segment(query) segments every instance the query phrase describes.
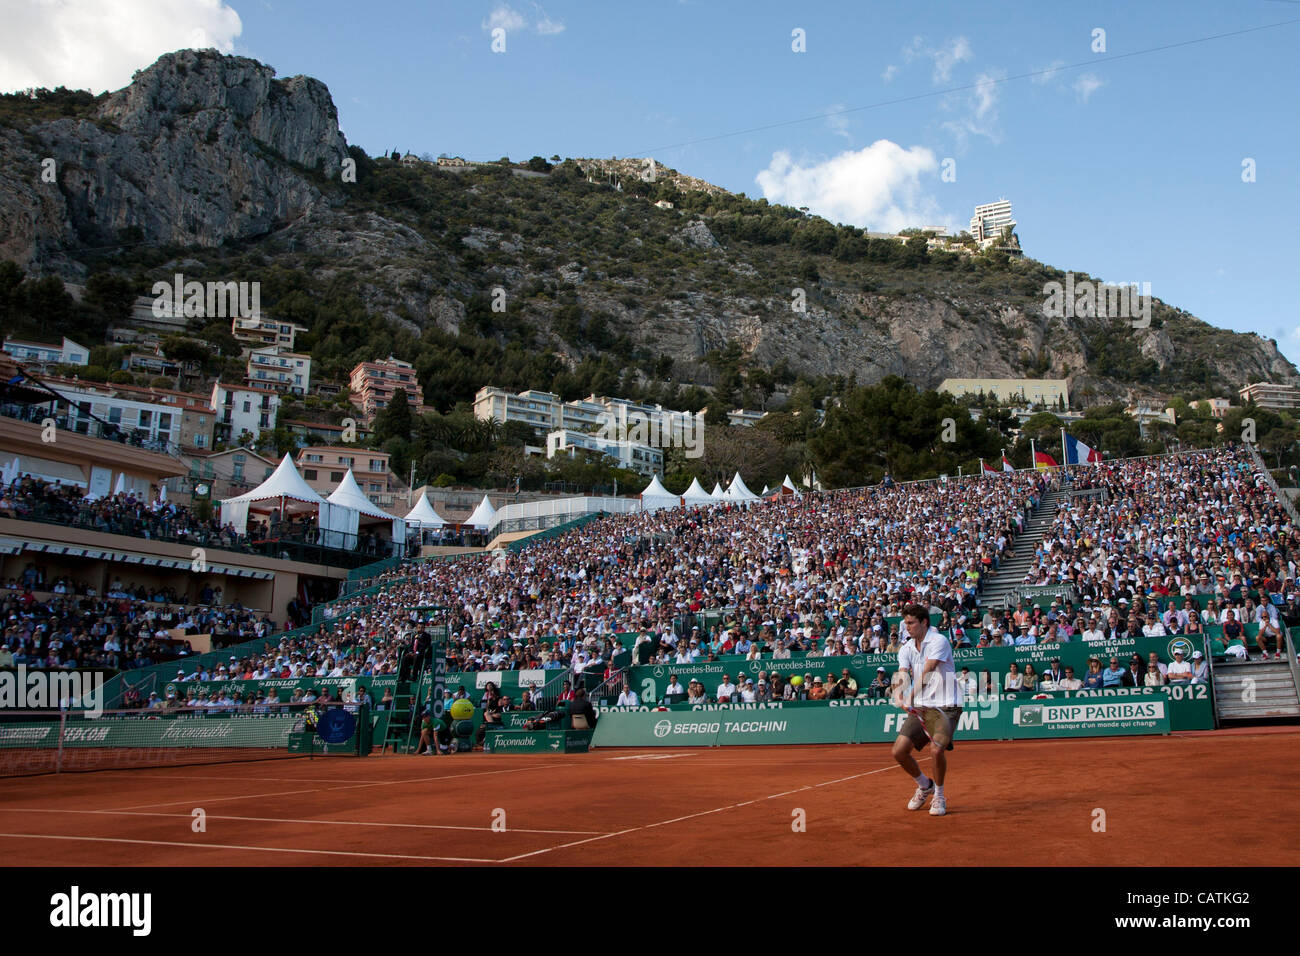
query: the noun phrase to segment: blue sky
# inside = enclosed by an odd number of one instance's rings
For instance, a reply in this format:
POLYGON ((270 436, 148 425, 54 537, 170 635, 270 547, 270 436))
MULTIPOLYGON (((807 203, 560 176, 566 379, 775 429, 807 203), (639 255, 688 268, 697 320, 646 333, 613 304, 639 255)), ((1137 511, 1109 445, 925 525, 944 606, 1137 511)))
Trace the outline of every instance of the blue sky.
MULTIPOLYGON (((66 54, 0 71, 0 86, 54 85, 76 70, 92 71, 81 85, 117 87, 164 50, 199 43, 266 61, 283 76, 308 73, 330 86, 347 139, 373 154, 393 148, 482 159, 564 156, 645 156, 751 197, 763 195, 875 230, 935 224, 965 227, 975 203, 1009 198, 1026 253, 1060 268, 1086 270, 1109 281, 1150 282, 1153 294, 1218 326, 1275 337, 1284 354, 1300 360, 1300 319, 1292 286, 1297 246, 1293 236, 1300 197, 1300 133, 1296 104, 1300 22, 1130 57, 1117 56, 1300 18, 1300 2, 1257 0, 1146 3, 912 2, 594 2, 590 0, 421 2, 402 0, 123 0, 157 24, 156 35, 134 29, 113 58, 76 56, 76 23, 60 23, 66 54), (493 53, 491 27, 505 28, 505 53, 493 53), (806 52, 792 51, 794 29, 804 30, 806 52), (1093 51, 1096 28, 1105 30, 1105 53, 1093 51), (1255 182, 1242 182, 1245 159, 1255 163, 1255 182), (842 115, 799 123, 787 121, 848 109, 842 115), (957 180, 940 179, 947 159, 957 180)), ((33 21, 56 16, 35 0, 23 0, 33 21)), ((101 29, 85 42, 112 46, 101 29)))

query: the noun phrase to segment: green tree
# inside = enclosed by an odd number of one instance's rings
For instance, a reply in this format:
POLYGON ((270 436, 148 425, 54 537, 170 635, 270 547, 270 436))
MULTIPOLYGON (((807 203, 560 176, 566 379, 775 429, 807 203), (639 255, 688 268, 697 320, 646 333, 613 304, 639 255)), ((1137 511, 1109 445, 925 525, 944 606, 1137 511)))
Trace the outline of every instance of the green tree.
POLYGON ((405 442, 409 441, 412 433, 413 419, 406 391, 399 386, 394 391, 391 399, 387 406, 379 411, 375 416, 372 427, 374 439, 379 444, 386 444, 390 439, 397 438, 405 442))

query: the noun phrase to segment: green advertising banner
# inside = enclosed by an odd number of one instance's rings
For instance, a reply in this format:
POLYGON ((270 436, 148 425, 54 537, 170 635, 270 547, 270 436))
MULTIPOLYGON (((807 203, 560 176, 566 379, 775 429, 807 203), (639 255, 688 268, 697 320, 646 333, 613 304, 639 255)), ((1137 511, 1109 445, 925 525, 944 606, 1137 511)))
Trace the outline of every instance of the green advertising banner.
MULTIPOLYGON (((968 701, 958 720, 954 741, 958 746, 962 740, 1000 740, 1009 736, 1009 703, 995 698, 968 701)), ((854 743, 889 743, 895 740, 908 716, 905 710, 886 704, 882 706, 857 708, 858 718, 854 739, 854 743)))
POLYGON ((291 678, 276 678, 260 680, 202 681, 170 682, 165 686, 164 697, 174 691, 180 700, 192 690, 199 692, 206 691, 210 696, 224 690, 238 694, 241 698, 249 693, 266 695, 274 688, 281 702, 289 702, 295 690, 322 689, 328 687, 335 698, 345 694, 352 700, 359 688, 365 687, 375 704, 382 700, 384 689, 397 690, 397 677, 393 675, 344 678, 317 677, 291 678))
MULTIPOLYGON (((713 695, 724 674, 739 684, 742 677, 757 679, 761 672, 781 674, 786 679, 795 674, 826 678, 829 673, 839 676, 846 667, 862 689, 875 679, 878 667, 884 667, 890 676, 897 668, 897 653, 824 656, 777 660, 769 657, 753 660, 732 656, 708 662, 685 665, 647 665, 630 668, 631 685, 643 701, 656 702, 662 699, 670 677, 675 674, 684 688, 693 677, 702 681, 708 694, 713 695)), ((1063 667, 1071 665, 1080 679, 1086 672, 1088 658, 1096 656, 1107 666, 1111 657, 1117 657, 1125 668, 1134 652, 1144 660, 1154 651, 1163 663, 1172 662, 1174 648, 1181 648, 1187 661, 1195 650, 1205 650, 1203 643, 1186 636, 1142 638, 1120 642, 1073 642, 984 648, 958 648, 953 651, 956 670, 966 667, 975 675, 988 670, 1003 682, 1011 664, 1015 662, 1023 673, 1025 664, 1032 663, 1039 675, 1050 669, 1052 658, 1059 658, 1063 667)))
MULTIPOLYGON (((469 698, 477 704, 488 682, 494 682, 503 695, 518 701, 524 689, 534 688, 543 691, 548 681, 565 674, 564 670, 531 669, 514 671, 449 672, 445 675, 445 686, 454 692, 459 687, 464 687, 469 698)), ((427 674, 421 679, 418 695, 420 702, 427 699, 431 684, 431 676, 427 674)))
POLYGON ((553 730, 540 731, 496 730, 488 732, 485 738, 485 750, 494 753, 585 753, 590 747, 593 731, 553 730))
POLYGON ((1036 700, 1015 704, 1011 714, 1011 735, 1013 739, 1142 734, 1168 734, 1170 730, 1169 709, 1166 701, 1153 696, 1145 699, 1099 698, 1079 698, 1036 700))
MULTIPOLYGON (((677 704, 668 709, 601 707, 594 746, 719 746, 741 744, 887 743, 896 739, 908 714, 886 701, 860 698, 831 701, 785 701, 745 704, 677 704)), ((1179 713, 1183 729, 1210 729, 1213 725, 1212 705, 1203 685, 1192 687, 1126 689, 1037 696, 1010 694, 968 700, 959 719, 956 740, 1006 740, 1019 738, 1168 733, 1175 728, 1172 716, 1179 713)))
POLYGON ((607 747, 633 747, 646 746, 669 747, 753 745, 768 744, 819 744, 852 742, 857 724, 857 715, 853 709, 789 709, 761 711, 673 712, 610 711, 600 716, 592 746, 607 747))
MULTIPOLYGON (((230 715, 222 719, 180 717, 163 719, 109 717, 70 724, 64 728, 62 744, 65 748, 88 747, 250 747, 281 748, 287 746, 290 735, 302 719, 301 714, 292 716, 272 715, 230 715)), ((0 747, 13 747, 58 749, 60 725, 56 722, 16 723, 0 727, 0 747)))

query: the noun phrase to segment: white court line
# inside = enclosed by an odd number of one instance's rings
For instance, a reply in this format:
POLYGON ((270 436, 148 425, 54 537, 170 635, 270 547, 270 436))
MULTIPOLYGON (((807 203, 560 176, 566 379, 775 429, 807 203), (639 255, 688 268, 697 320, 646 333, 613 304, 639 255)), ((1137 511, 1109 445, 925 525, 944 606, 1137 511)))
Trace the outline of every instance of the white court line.
POLYGON ((678 757, 693 756, 693 754, 687 753, 672 753, 670 754, 643 754, 615 757, 608 757, 607 760, 657 760, 670 759, 678 757))
POLYGON ((490 859, 375 853, 351 851, 305 849, 168 841, 82 836, 12 833, 0 833, 0 838, 61 840, 181 847, 188 849, 207 848, 285 853, 334 855, 338 856, 412 860, 487 863, 498 862, 490 859))
POLYGON ((555 769, 544 764, 530 767, 523 767, 492 771, 484 771, 438 776, 414 778, 406 780, 353 783, 335 787, 323 787, 300 790, 255 794, 243 794, 221 797, 192 797, 181 800, 113 808, 110 810, 134 810, 181 805, 193 805, 197 798, 210 803, 252 798, 280 796, 314 792, 323 792, 370 787, 434 782, 480 776, 524 772, 543 769, 555 769))
POLYGON ((635 827, 533 851, 502 859, 499 863, 508 863, 549 852, 662 826, 694 818, 713 814, 794 793, 814 789, 895 769, 899 766, 895 763, 888 766, 816 784, 805 786, 784 792, 678 817, 672 819, 635 827))
MULTIPOLYGON (((270 818, 207 814, 206 819, 238 821, 300 824, 433 829, 443 830, 494 831, 492 826, 467 826, 409 823, 395 823, 317 819, 270 818)), ((14 808, 0 807, 0 813, 63 813, 68 814, 140 816, 191 819, 192 813, 172 813, 112 810, 51 809, 39 808, 14 808)), ((598 834, 603 831, 582 831, 535 829, 510 827, 495 832, 530 833, 566 835, 587 835, 598 834)))

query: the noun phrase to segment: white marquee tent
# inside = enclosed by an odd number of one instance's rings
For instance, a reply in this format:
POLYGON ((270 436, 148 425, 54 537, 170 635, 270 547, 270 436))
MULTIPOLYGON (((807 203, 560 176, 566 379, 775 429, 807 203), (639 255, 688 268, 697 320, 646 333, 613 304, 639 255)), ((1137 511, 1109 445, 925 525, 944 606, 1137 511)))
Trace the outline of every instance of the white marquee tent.
POLYGON ((328 547, 345 547, 350 535, 355 536, 360 517, 356 510, 327 500, 310 487, 296 469, 290 457, 287 453, 272 475, 256 488, 242 495, 223 500, 221 506, 222 522, 232 525, 239 534, 246 533, 249 512, 268 514, 279 509, 282 516, 292 510, 316 512, 322 543, 328 547))
POLYGON ((405 517, 408 527, 418 527, 423 530, 436 530, 442 528, 446 522, 437 514, 426 495, 421 492, 418 502, 405 517))
POLYGON ((682 496, 681 495, 683 504, 688 506, 697 505, 705 505, 713 503, 713 496, 708 493, 700 484, 696 477, 682 496))
POLYGON ((645 489, 641 492, 640 497, 643 509, 647 511, 653 511, 665 508, 677 507, 681 505, 681 497, 670 493, 662 484, 656 474, 645 489))
POLYGON ((395 546, 404 545, 406 534, 406 524, 404 520, 376 506, 365 494, 356 481, 350 467, 337 487, 330 495, 327 500, 332 503, 356 511, 358 515, 358 529, 361 523, 387 523, 391 530, 391 538, 395 546))
POLYGON ((744 483, 738 470, 724 495, 727 500, 742 503, 761 500, 744 483))
POLYGON ((465 523, 474 528, 486 531, 491 527, 496 515, 496 510, 490 502, 489 497, 485 494, 482 500, 465 523))

